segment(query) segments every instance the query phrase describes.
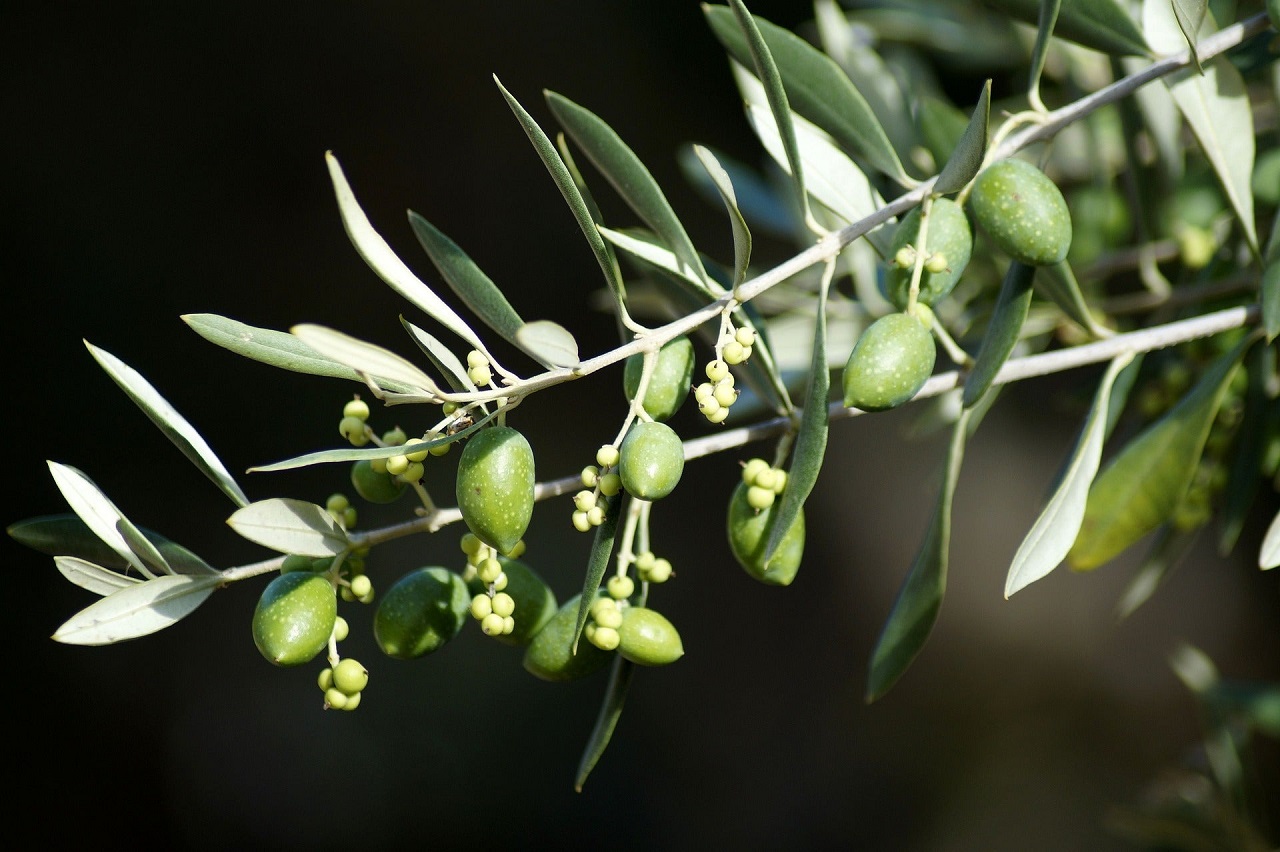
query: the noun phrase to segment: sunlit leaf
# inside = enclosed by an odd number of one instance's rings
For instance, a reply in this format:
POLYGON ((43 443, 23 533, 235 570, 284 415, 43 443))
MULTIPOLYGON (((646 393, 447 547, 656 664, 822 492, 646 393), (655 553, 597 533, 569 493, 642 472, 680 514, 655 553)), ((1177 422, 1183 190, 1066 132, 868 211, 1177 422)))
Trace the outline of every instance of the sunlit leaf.
POLYGON ((1280 512, 1278 512, 1269 525, 1265 533, 1259 551, 1258 565, 1262 570, 1270 570, 1280 564, 1280 512))
POLYGON ((60 573, 73 584, 101 596, 109 595, 121 589, 144 582, 141 578, 121 574, 87 560, 72 556, 54 556, 55 564, 60 573))
POLYGON ((90 530, 131 566, 147 577, 155 576, 134 553, 117 528, 117 523, 124 515, 83 472, 73 467, 49 461, 48 466, 56 484, 71 508, 84 522, 90 530))
MULTIPOLYGON (((1142 32, 1119 0, 1063 0, 1054 29, 1054 35, 1112 55, 1146 55, 1150 52, 1142 32)), ((1004 12, 1034 26, 1039 21, 1041 0, 983 0, 984 4, 1004 12)))
POLYGON ((407 330, 414 341, 446 378, 455 391, 473 391, 477 389, 461 360, 445 345, 433 335, 410 322, 402 316, 401 321, 403 327, 407 330))
POLYGON ((1008 267, 987 328, 974 364, 964 382, 963 404, 967 409, 977 403, 990 387, 996 375, 1007 360, 1018 340, 1029 309, 1033 292, 1032 283, 1038 268, 1013 260, 1008 267))
POLYGON ((738 205, 737 195, 732 181, 728 173, 709 149, 694 144, 692 151, 722 199, 729 216, 733 238, 735 259, 734 266, 734 288, 742 283, 746 277, 751 256, 752 238, 744 217, 738 205))
POLYGON ((151 541, 134 525, 126 517, 121 517, 116 524, 117 530, 132 552, 155 574, 171 574, 175 573, 165 558, 151 541))
POLYGON ((85 345, 98 363, 179 450, 235 503, 241 507, 250 501, 203 438, 186 419, 173 408, 145 378, 115 356, 85 341, 85 345))
POLYGON ((957 192, 969 183, 977 174, 981 167, 987 148, 990 105, 991 79, 987 79, 977 104, 965 129, 948 158, 933 187, 934 193, 947 194, 957 192))
POLYGON ((411 392, 434 396, 440 392, 435 382, 414 364, 382 347, 358 339, 333 329, 318 325, 304 324, 292 327, 291 333, 316 350, 350 367, 358 373, 372 377, 385 376, 396 382, 411 388, 411 392))
MULTIPOLYGON (((21 544, 50 556, 69 556, 99 565, 116 572, 122 572, 134 567, 132 563, 97 536, 81 518, 73 514, 57 514, 34 517, 14 523, 7 528, 8 534, 21 544)), ((174 572, 191 574, 214 574, 218 572, 199 557, 181 545, 153 531, 138 528, 156 547, 174 572)))
POLYGON ((545 319, 527 323, 518 330, 514 342, 531 355, 550 367, 573 367, 580 363, 578 346, 574 337, 566 328, 545 319))
MULTIPOLYGON (((767 179, 749 167, 720 151, 715 151, 716 160, 729 177, 734 188, 735 201, 743 217, 759 231, 763 230, 780 237, 789 237, 797 231, 797 217, 793 209, 784 202, 781 195, 767 179)), ((686 178, 703 197, 717 205, 723 202, 723 197, 693 149, 700 146, 686 146, 679 150, 678 162, 686 178)))
POLYGON ((347 536, 323 507, 305 501, 289 498, 271 498, 249 504, 232 514, 226 522, 242 537, 282 553, 318 557, 334 556, 341 553, 349 547, 347 536))
POLYGON ((610 741, 624 705, 626 696, 635 664, 616 654, 611 666, 610 675, 600 711, 579 764, 575 780, 575 791, 581 792, 587 779, 607 747, 610 741))
POLYGON ((705 283, 689 271, 687 266, 681 263, 672 251, 663 245, 655 241, 651 234, 646 236, 634 230, 621 231, 600 226, 599 230, 603 237, 617 248, 647 264, 663 271, 687 284, 696 291, 714 300, 716 293, 708 291, 705 283))
POLYGON ((150 634, 170 626, 189 614, 202 604, 222 581, 216 576, 168 575, 126 587, 110 594, 78 613, 59 627, 51 638, 59 642, 78 645, 105 645, 150 634))
POLYGON ((1178 26, 1190 51, 1197 71, 1202 70, 1196 53, 1198 35, 1204 20, 1207 9, 1207 0, 1169 0, 1178 26))

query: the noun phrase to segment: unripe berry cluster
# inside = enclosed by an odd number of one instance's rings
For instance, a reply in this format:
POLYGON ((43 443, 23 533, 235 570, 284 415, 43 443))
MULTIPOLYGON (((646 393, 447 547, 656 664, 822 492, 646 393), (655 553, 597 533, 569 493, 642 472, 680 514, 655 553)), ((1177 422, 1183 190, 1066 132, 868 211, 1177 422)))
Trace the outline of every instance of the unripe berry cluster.
POLYGON ((617 650, 620 640, 618 630, 623 620, 623 608, 629 605, 624 600, 620 601, 612 596, 596 598, 589 611, 590 616, 584 628, 584 635, 591 644, 605 651, 617 650))
POLYGON ((665 582, 673 576, 672 564, 666 559, 658 557, 651 551, 646 551, 636 555, 634 564, 638 575, 641 581, 649 583, 660 584, 665 582))
POLYGON ((492 371, 489 360, 480 350, 471 350, 467 356, 468 377, 478 387, 483 387, 492 384, 493 378, 492 371))
MULTIPOLYGON (((710 423, 722 424, 728 417, 730 407, 736 402, 739 392, 734 388, 735 380, 726 360, 716 359, 706 365, 705 371, 708 381, 700 384, 694 388, 694 396, 700 410, 710 423)), ((750 331, 743 329, 739 331, 750 331)))
POLYGON ((350 576, 340 587, 339 592, 343 600, 349 602, 358 601, 364 604, 369 604, 373 602, 375 595, 371 579, 364 573, 362 564, 351 564, 350 558, 350 576))
POLYGON ((372 433, 366 423, 370 413, 369 405, 357 396, 344 406, 342 419, 339 424, 339 433, 355 447, 361 447, 367 444, 372 437, 372 433))
MULTIPOLYGON (((474 534, 466 533, 459 544, 467 557, 467 565, 463 577, 467 580, 477 579, 486 586, 486 590, 474 596, 469 609, 470 614, 479 622, 482 632, 490 636, 511 634, 515 627, 514 613, 515 600, 504 591, 508 584, 508 578, 495 550, 482 542, 474 534)), ((521 540, 511 554, 511 558, 516 558, 524 552, 524 544, 521 540)))
POLYGON ((621 478, 616 469, 620 458, 619 448, 612 444, 607 444, 598 449, 596 457, 597 465, 589 465, 583 469, 580 477, 583 489, 574 495, 575 510, 572 515, 573 526, 580 532, 587 532, 603 523, 607 510, 607 501, 619 493, 622 487, 621 478))
MULTIPOLYGON (((913 268, 918 258, 918 253, 914 246, 908 244, 899 249, 894 256, 893 263, 901 269, 908 270, 913 268)), ((929 252, 924 261, 924 270, 935 275, 940 274, 949 268, 948 260, 943 252, 929 252)))
POLYGON ((335 667, 323 669, 318 678, 318 686, 325 695, 325 709, 354 710, 360 703, 362 693, 368 682, 368 671, 357 661, 351 658, 344 658, 335 667))
POLYGON ((351 529, 355 527, 357 520, 357 510, 350 504, 350 500, 346 495, 339 492, 329 496, 326 501, 326 509, 332 518, 345 529, 351 529))
POLYGON ((722 330, 719 344, 717 348, 719 358, 729 365, 738 365, 746 362, 751 356, 756 339, 756 334, 753 328, 743 327, 735 329, 727 324, 722 330))
POLYGON ((747 501, 749 506, 757 512, 762 511, 773 505, 777 496, 783 492, 787 481, 787 473, 784 469, 771 467, 768 462, 760 458, 753 458, 743 465, 742 478, 747 487, 747 501))

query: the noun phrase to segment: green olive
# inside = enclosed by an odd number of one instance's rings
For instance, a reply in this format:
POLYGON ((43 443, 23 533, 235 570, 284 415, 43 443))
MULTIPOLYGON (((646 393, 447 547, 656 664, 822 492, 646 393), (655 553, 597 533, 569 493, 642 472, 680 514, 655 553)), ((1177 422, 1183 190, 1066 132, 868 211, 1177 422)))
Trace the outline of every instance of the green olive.
POLYGON ((456 499, 463 519, 472 533, 483 542, 504 554, 512 551, 527 530, 533 512, 535 476, 533 451, 524 436, 513 428, 503 426, 482 429, 467 441, 459 461, 456 483, 456 499))
MULTIPOLYGON (((946 267, 938 273, 923 271, 918 296, 919 301, 932 305, 950 293, 966 268, 971 256, 973 242, 972 234, 966 214, 959 204, 947 198, 937 198, 932 202, 926 237, 927 246, 920 246, 917 241, 922 214, 921 208, 917 207, 906 216, 896 230, 889 254, 893 256, 908 244, 928 254, 940 254, 945 257, 946 267)), ((894 265, 887 272, 885 284, 887 297, 900 309, 907 306, 912 269, 894 265)))
POLYGON ((621 624, 617 629, 619 640, 617 650, 624 658, 639 665, 656 666, 669 664, 680 658, 685 653, 679 633, 668 619, 656 611, 642 607, 628 607, 623 611, 621 624))
POLYGON ((296 666, 310 661, 327 646, 337 615, 335 587, 326 576, 300 571, 280 575, 269 583, 260 597, 252 619, 252 634, 256 646, 268 661, 280 666, 296 666))
MULTIPOLYGON (((643 403, 643 408, 654 420, 665 421, 675 414, 689 394, 695 359, 693 344, 688 337, 680 336, 666 343, 659 350, 643 403)), ((643 364, 643 356, 637 354, 627 359, 624 370, 624 390, 628 400, 634 399, 639 386, 643 364)))
POLYGON ((1065 260, 1072 238, 1072 222, 1066 201, 1056 185, 1037 167, 1022 159, 1006 158, 988 166, 975 178, 968 202, 977 222, 998 247, 1013 259, 1032 266, 1049 266, 1065 260))
POLYGON ((802 558, 805 539, 805 523, 803 511, 798 514, 782 538, 771 561, 765 566, 763 557, 769 538, 776 523, 775 518, 781 504, 775 502, 772 506, 757 512, 748 501, 749 485, 739 481, 730 499, 727 524, 728 540, 734 557, 750 576, 767 584, 785 586, 794 580, 802 558))
MULTIPOLYGON (((584 677, 600 669, 609 661, 611 654, 595 646, 584 637, 578 642, 577 653, 573 654, 572 643, 581 595, 576 595, 560 607, 553 617, 536 633, 527 648, 523 660, 524 668, 535 676, 547 681, 569 681, 584 677)), ((604 594, 603 588, 598 594, 604 594)))
POLYGON ((382 597, 374 616, 374 636, 381 650, 389 656, 398 659, 413 659, 437 650, 457 635, 467 620, 471 597, 466 584, 460 576, 441 567, 423 567, 403 575, 382 597))
POLYGON ((657 422, 638 422, 629 430, 620 448, 619 472, 623 487, 634 497, 645 500, 657 500, 670 494, 679 482, 684 468, 684 454, 682 442, 676 432, 667 425, 657 422))
MULTIPOLYGON (((507 578, 507 584, 503 591, 515 602, 514 616, 515 626, 512 633, 494 636, 498 641, 510 645, 527 645, 556 613, 557 603, 554 593, 546 582, 531 568, 521 561, 504 557, 498 557, 503 571, 507 578)), ((487 589, 487 585, 475 577, 468 585, 470 595, 483 594, 487 589)))
POLYGON ((893 408, 914 397, 932 373, 936 356, 936 347, 931 333, 919 319, 906 313, 885 315, 864 330, 849 357, 843 375, 844 405, 867 411, 879 411, 893 408))
POLYGON ((351 481, 356 492, 367 501, 382 504, 391 503, 400 497, 408 486, 386 472, 378 472, 372 468, 371 461, 366 459, 354 463, 351 472, 351 481))

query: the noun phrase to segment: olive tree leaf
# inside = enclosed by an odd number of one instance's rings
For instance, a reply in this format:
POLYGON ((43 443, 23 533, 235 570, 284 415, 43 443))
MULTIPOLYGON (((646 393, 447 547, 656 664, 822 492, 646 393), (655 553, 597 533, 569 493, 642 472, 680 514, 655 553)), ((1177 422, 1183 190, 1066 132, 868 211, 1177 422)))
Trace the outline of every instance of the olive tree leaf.
POLYGON ((1006 579, 1005 592, 1006 599, 1029 584, 1046 576, 1063 561, 1077 537, 1084 515, 1090 487, 1097 473, 1107 432, 1112 391, 1117 378, 1133 356, 1125 352, 1111 361, 1099 384, 1091 407, 1066 467, 1052 496, 1017 550, 1006 579))
POLYGON ((144 582, 141 578, 125 575, 96 564, 87 560, 72 556, 54 556, 55 564, 60 573, 73 584, 101 596, 109 595, 121 589, 144 582))
MULTIPOLYGON (((1280 334, 1280 259, 1270 261, 1263 271, 1260 286, 1260 296, 1263 324, 1266 334, 1266 339, 1269 344, 1280 334)), ((1280 216, 1276 219, 1280 223, 1280 216)))
POLYGON ((578 766, 575 781, 575 792, 581 792, 589 775, 608 746, 621 713, 634 669, 635 664, 616 654, 611 666, 610 675, 600 711, 578 766))
POLYGON ((977 104, 963 133, 952 150, 933 187, 933 192, 943 194, 958 192, 976 176, 981 167, 987 148, 990 105, 991 79, 985 82, 977 104))
MULTIPOLYGON (((1203 65, 1202 74, 1188 68, 1164 78, 1165 84, 1214 171, 1244 230, 1245 236, 1255 255, 1260 254, 1254 215, 1254 201, 1251 181, 1256 150, 1252 110, 1246 86, 1240 73, 1225 56, 1216 56, 1203 65)), ((1146 0, 1143 6, 1145 31, 1153 47, 1160 53, 1181 52, 1183 39, 1169 0, 1146 0)), ((1203 17, 1201 35, 1211 33, 1217 28, 1212 15, 1206 12, 1203 17)))
POLYGON ((482 353, 489 354, 482 341, 465 321, 410 270, 372 226, 359 204, 337 160, 330 152, 326 152, 326 159, 345 230, 357 251, 375 273, 398 293, 482 353))
POLYGON ((289 498, 271 498, 250 504, 238 510, 228 518, 227 523, 242 537, 282 553, 316 557, 334 556, 343 552, 351 545, 345 533, 336 523, 325 508, 305 501, 289 498))
POLYGON ((1274 373, 1274 349, 1266 346, 1255 346, 1249 354, 1246 366, 1248 382, 1241 419, 1236 429, 1233 453, 1222 498, 1218 550, 1221 555, 1226 556, 1232 553, 1242 531, 1256 494, 1273 406, 1267 390, 1268 377, 1274 373))
POLYGON ((1040 0, 1036 39, 1032 50, 1028 91, 1028 97, 1033 106, 1043 109, 1039 91, 1040 80, 1051 37, 1061 10, 1062 0, 1040 0))
POLYGON ((1135 575, 1130 579, 1117 602, 1114 613, 1118 621, 1128 617, 1150 598, 1159 586, 1172 572, 1192 548, 1199 534, 1199 529, 1183 530, 1176 529, 1167 523, 1157 531, 1155 540, 1135 575))
MULTIPOLYGON (((21 544, 47 555, 72 557, 101 566, 118 573, 129 570, 134 565, 99 538, 81 518, 73 514, 58 514, 34 517, 17 522, 7 528, 8 534, 21 544)), ((173 571, 188 574, 218 574, 217 570, 186 548, 158 533, 144 528, 137 528, 156 548, 173 571)))
POLYGON ((90 353, 103 369, 181 452, 234 502, 239 506, 247 505, 249 500, 211 448, 195 429, 146 379, 114 355, 84 341, 90 353))
POLYGON ((1056 304, 1064 314, 1081 328, 1096 338, 1111 336, 1112 332, 1098 323, 1094 318, 1084 297, 1069 262, 1065 261, 1041 268, 1044 274, 1037 276, 1035 280, 1037 289, 1056 304))
POLYGON ((972 118, 946 100, 931 93, 920 93, 916 100, 917 119, 918 131, 925 147, 929 152, 935 163, 947 163, 956 147, 968 128, 972 118))
POLYGON ((598 226, 602 237, 619 249, 648 265, 660 270, 694 290, 697 294, 713 299, 718 297, 718 293, 708 289, 707 284, 690 271, 687 265, 681 263, 673 251, 657 241, 655 235, 633 229, 615 230, 602 226, 598 226))
POLYGON ((440 392, 437 384, 414 364, 382 347, 358 339, 328 327, 310 324, 304 324, 291 327, 291 333, 308 345, 325 355, 350 367, 358 373, 369 377, 376 385, 378 376, 384 376, 411 389, 411 393, 435 396, 440 392))
MULTIPOLYGON (((790 238, 802 227, 795 210, 784 201, 781 194, 767 178, 741 162, 720 151, 714 151, 717 162, 730 179, 734 192, 735 203, 745 221, 753 225, 757 231, 765 231, 776 236, 790 238)), ((683 146, 678 153, 678 163, 685 177, 697 192, 710 202, 718 204, 724 200, 719 188, 708 174, 700 157, 694 153, 694 146, 683 146)))
POLYGON ((1207 0, 1170 0, 1170 4, 1180 30, 1191 53, 1197 72, 1203 72, 1196 52, 1199 32, 1202 26, 1207 10, 1207 0))
POLYGON ((688 269, 689 273, 705 280, 706 273, 695 247, 655 179, 639 158, 607 123, 593 113, 561 95, 548 91, 545 96, 550 109, 565 130, 622 198, 648 227, 652 229, 688 269))
POLYGON ((1212 364, 1180 402, 1136 437, 1108 463, 1092 484, 1078 537, 1068 554, 1067 562, 1074 570, 1089 570, 1102 565, 1169 520, 1191 482, 1217 411, 1244 350, 1254 341, 1252 334, 1212 364))
POLYGON ((743 214, 738 205, 737 195, 732 181, 728 173, 713 153, 708 149, 699 145, 693 145, 692 151, 722 199, 730 220, 735 254, 733 286, 735 288, 745 280, 750 262, 752 243, 752 237, 743 214))
POLYGON ((1259 551, 1258 565, 1262 570, 1270 570, 1280 564, 1280 512, 1278 512, 1269 525, 1265 533, 1259 551))
POLYGON ((198 576, 178 574, 164 576, 128 586, 110 594, 78 613, 59 627, 52 637, 56 641, 67 644, 94 646, 105 645, 150 634, 170 626, 191 613, 208 598, 222 581, 219 576, 198 576))
POLYGON ((590 608, 599 591, 601 581, 613 550, 622 499, 616 498, 608 501, 603 522, 596 530, 579 603, 572 643, 572 651, 576 654, 579 640, 589 614, 590 608))
MULTIPOLYGON (((1143 33, 1119 0, 1062 0, 1053 35, 1113 55, 1149 55, 1150 51, 1143 33)), ((1035 26, 1039 22, 1042 0, 983 0, 984 4, 1035 26)))
POLYGON ((973 366, 964 382, 963 405, 968 408, 976 404, 990 387, 996 375, 1005 363, 1017 342, 1028 313, 1033 292, 1032 285, 1037 267, 1012 260, 1007 270, 985 334, 973 366))
POLYGON ((954 425, 938 500, 925 537, 879 637, 870 662, 866 700, 870 703, 883 696, 899 679, 922 649, 936 621, 946 589, 952 504, 962 462, 972 409, 963 409, 954 425))
POLYGON ((567 329, 549 320, 538 320, 524 324, 518 331, 515 340, 516 344, 544 364, 551 367, 574 367, 580 363, 578 346, 575 338, 567 329))
MULTIPOLYGON (((827 132, 851 152, 863 157, 874 167, 905 186, 912 183, 877 117, 850 79, 835 61, 793 33, 756 15, 755 22, 776 64, 791 108, 827 132)), ((749 43, 738 24, 733 10, 724 6, 704 5, 704 12, 715 35, 733 59, 743 66, 752 67, 753 60, 749 43)))
POLYGON ((48 466, 56 484, 71 508, 97 536, 130 566, 149 578, 155 576, 134 552, 120 532, 117 525, 124 515, 82 471, 70 466, 48 461, 48 466))
POLYGON ((596 228, 601 219, 580 189, 571 169, 557 152, 556 148, 537 123, 494 75, 494 80, 552 178, 584 235, 603 273, 620 311, 625 313, 626 292, 614 253, 601 237, 596 228))
POLYGON ((476 391, 477 387, 471 379, 464 364, 449 348, 433 335, 401 316, 401 324, 409 333, 411 338, 446 378, 455 391, 476 391))
POLYGON ((156 574, 172 574, 176 573, 169 565, 165 558, 151 541, 135 526, 126 518, 122 516, 116 523, 117 530, 132 552, 141 560, 156 574))

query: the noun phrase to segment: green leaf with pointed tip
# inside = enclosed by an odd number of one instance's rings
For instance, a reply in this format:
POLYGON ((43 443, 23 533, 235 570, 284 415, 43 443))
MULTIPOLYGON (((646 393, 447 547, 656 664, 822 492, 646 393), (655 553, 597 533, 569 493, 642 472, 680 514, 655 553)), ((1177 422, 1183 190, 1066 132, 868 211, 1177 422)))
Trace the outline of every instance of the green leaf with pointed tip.
POLYGON ((461 360, 445 345, 438 338, 400 316, 401 324, 407 330, 414 341, 446 378, 455 391, 476 391, 477 389, 461 360))
POLYGON ((1037 267, 1012 260, 1007 270, 985 334, 973 366, 964 382, 963 405, 967 408, 976 404, 990 387, 996 376, 1007 360, 1017 342, 1028 313, 1033 292, 1032 285, 1037 267))
POLYGON ((1172 9, 1178 26, 1192 55, 1193 61, 1198 72, 1203 71, 1196 52, 1198 36, 1206 14, 1207 8, 1207 0, 1171 0, 1172 9))
POLYGON ((1267 391, 1268 376, 1274 373, 1274 349, 1266 346, 1255 346, 1250 352, 1247 363, 1248 381, 1241 419, 1236 429, 1233 452, 1222 500, 1218 552, 1225 557, 1233 551, 1252 507, 1260 477, 1259 473, 1266 444, 1269 421, 1272 416, 1272 404, 1267 391))
MULTIPOLYGON (((850 151, 865 158, 873 166, 903 185, 912 183, 879 121, 861 94, 836 62, 798 36, 755 15, 755 22, 777 66, 791 108, 826 131, 850 151)), ((747 67, 754 65, 750 47, 730 7, 704 5, 704 12, 715 35, 734 60, 747 67)))
POLYGON ((813 347, 803 409, 786 483, 771 523, 771 532, 766 545, 763 561, 766 570, 781 544, 790 532, 820 474, 828 437, 828 404, 830 388, 830 370, 828 362, 826 335, 826 313, 829 277, 824 276, 816 304, 813 347))
POLYGON ((334 556, 343 552, 351 545, 345 533, 336 523, 325 508, 305 501, 289 498, 271 498, 250 504, 238 510, 228 518, 227 523, 242 537, 282 553, 316 557, 334 556))
POLYGON ((924 145, 931 155, 935 163, 944 164, 948 161, 970 124, 971 116, 967 117, 962 111, 950 103, 932 94, 926 92, 918 96, 917 107, 917 127, 924 145))
POLYGON ((600 225, 599 230, 603 238, 625 253, 666 274, 672 279, 680 281, 696 293, 710 301, 718 297, 718 293, 709 289, 706 283, 691 273, 686 265, 682 264, 673 252, 658 241, 654 234, 634 229, 615 230, 600 225))
POLYGON ((991 82, 989 78, 983 86, 982 92, 964 132, 953 149, 933 188, 933 192, 943 194, 958 192, 972 180, 981 168, 987 147, 990 104, 991 82))
POLYGON ((1199 529, 1177 530, 1170 525, 1165 525, 1158 530, 1155 541, 1135 575, 1130 579, 1116 604, 1115 614, 1118 621, 1128 617, 1150 598, 1159 586, 1172 572, 1192 548, 1199 534, 1199 529))
POLYGON ((580 363, 578 346, 576 340, 568 330, 552 321, 540 320, 527 323, 518 330, 514 342, 531 355, 546 365, 552 367, 574 367, 580 363))
MULTIPOLYGON (((1269 344, 1280 334, 1280 260, 1274 260, 1267 265, 1262 274, 1260 289, 1260 294, 1263 324, 1266 334, 1266 339, 1269 344)), ((1276 222, 1280 222, 1279 216, 1276 222)))
MULTIPOLYGON (((1143 33, 1118 0, 1063 0, 1054 29, 1054 35, 1112 55, 1149 55, 1150 51, 1143 33)), ((985 4, 1032 25, 1037 24, 1040 18, 1041 0, 982 0, 985 4)))
POLYGON ((557 152, 555 147, 534 119, 494 75, 494 79, 507 103, 517 118, 570 209, 597 260, 609 287, 620 309, 626 304, 625 287, 612 251, 599 235, 596 226, 600 221, 599 213, 583 193, 571 167, 557 152))
POLYGON ((638 157, 608 124, 593 113, 559 94, 548 91, 545 95, 550 109, 567 132, 628 205, 668 246, 692 275, 705 279, 706 274, 694 245, 656 181, 638 157))
POLYGON ((621 713, 635 665, 620 655, 615 655, 599 715, 580 760, 575 779, 575 792, 581 792, 589 775, 608 746, 621 713))
POLYGON ((412 272, 374 229, 359 204, 336 158, 330 153, 325 154, 345 230, 357 251, 375 273, 398 293, 478 350, 489 355, 482 341, 464 320, 412 272))
POLYGON ((728 173, 710 150, 699 145, 693 145, 692 151, 722 199, 729 217, 732 231, 735 257, 733 287, 735 288, 745 280, 751 256, 752 238, 745 219, 739 207, 734 185, 728 173))
POLYGON ((1028 91, 1029 98, 1034 106, 1043 107, 1039 93, 1040 80, 1052 35, 1061 10, 1062 0, 1040 0, 1036 40, 1032 50, 1028 91))
MULTIPOLYGON (((745 220, 756 228, 777 236, 790 238, 798 229, 797 216, 766 178, 750 167, 720 151, 715 151, 716 160, 731 180, 737 206, 745 220)), ((694 146, 684 146, 678 152, 678 163, 686 178, 700 194, 712 204, 724 201, 719 188, 708 175, 702 161, 694 152, 694 146)))
MULTIPOLYGON (((272 366, 303 374, 346 379, 363 383, 363 379, 353 369, 318 352, 293 335, 286 332, 259 328, 213 314, 188 314, 180 317, 195 331, 206 340, 244 357, 272 366)), ((411 387, 377 375, 378 385, 397 392, 408 392, 411 387)))
POLYGON ((1149 426, 1112 459, 1095 480, 1091 488, 1080 533, 1067 556, 1068 565, 1075 570, 1090 570, 1107 562, 1170 519, 1191 482, 1212 425, 1232 375, 1242 355, 1255 338, 1251 335, 1212 364, 1180 402, 1149 426))
POLYGON ((1096 338, 1108 337, 1113 333, 1095 321, 1069 263, 1064 260, 1057 264, 1041 268, 1043 274, 1036 277, 1036 287, 1062 310, 1067 317, 1077 324, 1080 328, 1096 338))
POLYGON ((180 574, 160 577, 128 586, 110 594, 78 613, 59 627, 52 637, 56 641, 67 644, 99 646, 148 635, 170 626, 189 614, 202 604, 222 581, 220 577, 184 575, 180 574))
POLYGON ((938 500, 928 530, 876 644, 870 664, 866 700, 870 703, 883 696, 899 679, 922 649, 936 621, 946 588, 952 503, 962 462, 972 409, 964 409, 954 425, 938 500))
POLYGON ((161 431, 187 458, 234 502, 239 506, 247 505, 249 500, 208 444, 189 422, 142 376, 118 358, 88 342, 83 341, 95 360, 161 431))
POLYGON ((572 647, 575 653, 592 604, 598 594, 601 580, 606 570, 613 550, 622 499, 620 495, 608 501, 603 522, 596 530, 585 576, 574 629, 572 647))
POLYGON ((1093 403, 1067 464, 1049 501, 1016 552, 1006 579, 1005 598, 1047 575, 1062 562, 1076 539, 1084 516, 1089 490, 1098 469, 1107 432, 1112 391, 1117 378, 1133 356, 1127 353, 1113 359, 1098 386, 1093 403))
POLYGON ((156 575, 177 573, 169 566, 167 561, 151 541, 135 526, 126 517, 121 517, 116 524, 117 530, 135 555, 147 565, 156 575))
POLYGON ((319 325, 304 324, 292 327, 291 333, 316 350, 364 375, 369 376, 376 385, 378 376, 385 376, 395 382, 410 388, 412 393, 424 394, 433 396, 439 393, 439 388, 433 380, 412 363, 382 347, 357 339, 342 332, 319 325))
POLYGON ((55 565, 60 573, 73 584, 101 596, 109 595, 121 589, 144 582, 141 578, 124 575, 83 559, 71 556, 54 556, 55 565))
MULTIPOLYGON (((74 557, 100 566, 117 573, 130 569, 132 564, 98 537, 81 518, 73 514, 58 514, 34 517, 14 523, 7 528, 8 534, 16 541, 45 555, 74 557)), ((199 557, 179 544, 154 531, 138 528, 141 533, 154 544, 174 571, 187 574, 215 574, 219 573, 199 557)))
POLYGON ((56 484, 71 508, 84 522, 86 526, 128 564, 148 578, 155 576, 135 554, 119 531, 117 524, 124 515, 83 472, 73 467, 49 461, 48 466, 56 484))

